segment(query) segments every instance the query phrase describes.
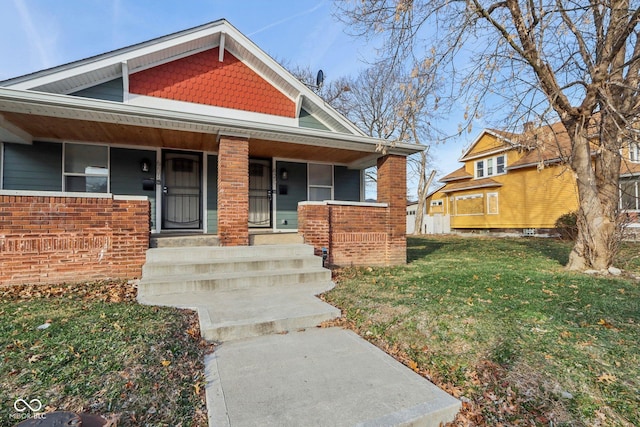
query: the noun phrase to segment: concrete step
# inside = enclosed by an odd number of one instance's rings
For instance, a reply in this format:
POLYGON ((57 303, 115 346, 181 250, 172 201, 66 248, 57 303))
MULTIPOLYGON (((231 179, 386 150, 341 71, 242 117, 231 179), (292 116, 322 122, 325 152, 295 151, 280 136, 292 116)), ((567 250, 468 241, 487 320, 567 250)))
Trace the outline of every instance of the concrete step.
POLYGON ((196 262, 190 261, 171 263, 146 263, 143 267, 143 276, 145 280, 154 279, 159 277, 164 278, 177 276, 181 277, 195 275, 223 274, 237 272, 248 272, 253 271, 258 273, 262 271, 297 270, 303 270, 322 266, 322 262, 321 258, 311 255, 301 256, 291 258, 274 258, 271 256, 263 258, 232 258, 227 260, 219 259, 214 259, 196 262))
POLYGON ((301 284, 331 282, 331 271, 321 267, 314 267, 302 270, 294 269, 271 271, 250 271, 216 274, 209 274, 185 276, 170 276, 151 278, 143 277, 138 286, 138 292, 145 294, 171 294, 185 292, 242 289, 242 288, 284 285, 295 286, 301 284))
POLYGON ((143 292, 138 294, 138 301, 142 304, 188 308, 198 311, 202 336, 209 341, 226 341, 279 333, 314 327, 325 321, 335 319, 341 315, 340 310, 313 296, 333 288, 333 282, 325 282, 298 284, 294 286, 277 285, 227 290, 185 292, 172 294, 151 294, 143 292))
POLYGON ((156 248, 147 250, 146 259, 148 263, 179 263, 189 261, 196 262, 219 259, 252 258, 262 258, 266 257, 279 258, 292 258, 300 256, 314 255, 314 250, 312 246, 300 244, 284 244, 280 245, 241 246, 229 247, 202 246, 187 248, 156 248))
POLYGON ((209 341, 220 342, 286 332, 315 327, 325 321, 331 320, 340 316, 340 310, 316 298, 314 294, 330 290, 334 284, 330 282, 294 285, 292 286, 277 286, 215 291, 160 295, 146 297, 142 296, 137 300, 141 303, 194 309, 198 311, 202 336, 209 341))

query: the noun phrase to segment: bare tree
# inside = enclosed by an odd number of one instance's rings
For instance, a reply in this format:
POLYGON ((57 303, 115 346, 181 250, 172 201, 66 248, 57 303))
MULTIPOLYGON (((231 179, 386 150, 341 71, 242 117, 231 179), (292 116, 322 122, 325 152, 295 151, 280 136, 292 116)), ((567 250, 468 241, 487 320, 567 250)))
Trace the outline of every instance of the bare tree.
POLYGON ((638 28, 640 16, 639 4, 630 0, 592 0, 581 2, 573 0, 509 0, 485 2, 480 0, 365 0, 348 2, 336 2, 340 17, 351 24, 356 33, 383 36, 385 56, 398 63, 418 57, 427 65, 426 70, 449 84, 451 99, 463 100, 468 104, 464 119, 470 124, 474 117, 489 108, 505 122, 515 124, 535 120, 542 122, 560 121, 571 139, 571 149, 565 160, 576 176, 579 199, 578 236, 567 265, 568 269, 583 270, 588 268, 605 269, 612 264, 618 240, 618 183, 621 145, 633 135, 637 126, 639 103, 640 43, 638 28))

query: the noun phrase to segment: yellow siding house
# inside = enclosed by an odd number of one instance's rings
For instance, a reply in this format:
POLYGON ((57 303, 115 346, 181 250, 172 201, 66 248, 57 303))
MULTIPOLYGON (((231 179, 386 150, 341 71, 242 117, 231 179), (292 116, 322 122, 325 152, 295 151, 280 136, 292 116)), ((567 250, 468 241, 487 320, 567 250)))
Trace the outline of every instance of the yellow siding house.
MULTIPOLYGON (((569 167, 562 161, 569 152, 570 141, 562 125, 558 123, 553 125, 535 129, 527 125, 522 135, 488 129, 481 133, 460 158, 463 166, 440 179, 444 185, 427 197, 427 212, 429 216, 448 215, 452 231, 471 231, 475 230, 513 232, 523 233, 527 235, 551 232, 555 227, 555 222, 561 215, 578 209, 578 199, 575 177, 569 167)), ((637 219, 640 184, 640 163, 637 143, 631 143, 622 153, 624 160, 621 175, 624 179, 623 208, 632 211, 637 219)))

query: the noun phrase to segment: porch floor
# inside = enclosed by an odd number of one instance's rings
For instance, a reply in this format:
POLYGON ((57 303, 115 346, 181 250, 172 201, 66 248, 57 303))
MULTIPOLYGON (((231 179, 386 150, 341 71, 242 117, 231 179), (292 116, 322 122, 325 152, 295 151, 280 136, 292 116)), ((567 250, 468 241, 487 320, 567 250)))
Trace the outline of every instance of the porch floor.
MULTIPOLYGON (((217 234, 204 234, 200 232, 163 232, 165 233, 152 234, 150 240, 150 248, 185 247, 210 246, 219 246, 219 239, 217 234)), ((270 230, 256 229, 249 229, 249 245, 269 245, 292 244, 303 244, 303 237, 295 232, 274 232, 270 230)))

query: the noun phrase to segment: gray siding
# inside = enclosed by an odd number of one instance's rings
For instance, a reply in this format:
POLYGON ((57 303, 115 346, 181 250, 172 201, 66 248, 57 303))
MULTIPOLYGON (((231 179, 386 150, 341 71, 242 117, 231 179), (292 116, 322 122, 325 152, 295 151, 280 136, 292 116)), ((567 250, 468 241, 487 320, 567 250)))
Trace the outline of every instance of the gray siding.
POLYGON ((156 174, 156 152, 148 150, 127 149, 121 148, 111 148, 111 156, 110 187, 111 193, 118 195, 148 196, 151 209, 150 215, 152 229, 155 225, 156 201, 156 194, 155 190, 144 190, 142 184, 143 179, 150 178, 154 178, 156 174), (149 160, 150 166, 150 171, 145 173, 140 170, 140 162, 144 159, 149 160))
POLYGON ((361 201, 360 193, 361 191, 361 171, 357 170, 349 169, 343 166, 334 166, 334 200, 351 201, 361 201))
POLYGON ((123 102, 123 91, 124 93, 122 77, 104 83, 69 94, 74 96, 105 100, 119 102, 123 102))
POLYGON ((299 117, 299 127, 311 128, 315 129, 326 130, 331 130, 328 128, 304 109, 301 109, 299 117))
POLYGON ((35 142, 31 145, 4 143, 3 185, 4 189, 13 190, 54 191, 62 191, 62 143, 35 142))
POLYGON ((217 222, 218 218, 217 213, 217 190, 218 158, 214 155, 210 155, 208 156, 207 182, 207 219, 206 217, 207 225, 207 233, 217 233, 217 222))
POLYGON ((276 227, 279 229, 297 229, 298 225, 297 208, 300 201, 307 200, 307 163, 277 162, 276 163, 277 178, 276 187, 276 227), (288 180, 280 180, 280 172, 283 167, 288 171, 288 180), (281 186, 286 186, 287 194, 285 195, 281 194, 281 186), (286 220, 286 224, 282 223, 286 220))

